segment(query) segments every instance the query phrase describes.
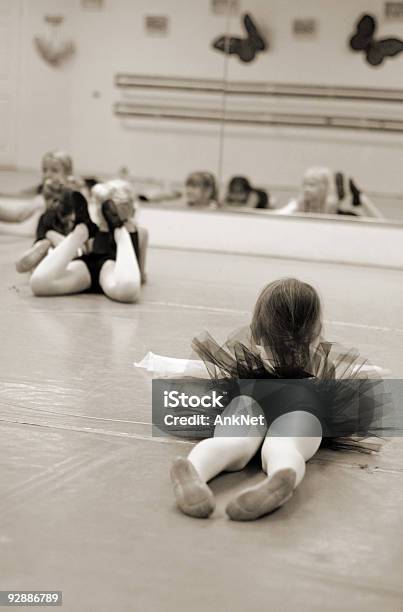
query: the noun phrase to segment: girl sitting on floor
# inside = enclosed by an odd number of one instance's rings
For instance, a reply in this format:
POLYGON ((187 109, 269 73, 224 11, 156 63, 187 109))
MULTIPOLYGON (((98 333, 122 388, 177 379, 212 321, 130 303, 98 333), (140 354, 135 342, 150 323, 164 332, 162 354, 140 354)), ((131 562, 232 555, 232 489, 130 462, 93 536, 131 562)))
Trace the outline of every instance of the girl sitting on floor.
POLYGON ((42 159, 42 180, 38 190, 38 195, 32 199, 14 201, 11 203, 0 203, 0 222, 4 222, 6 226, 9 222, 12 226, 4 229, 13 229, 12 224, 18 224, 30 221, 33 216, 35 217, 32 222, 26 224, 26 233, 34 233, 39 216, 50 206, 55 191, 57 191, 57 186, 69 186, 73 189, 80 189, 85 186, 83 181, 73 176, 73 165, 72 158, 66 153, 59 150, 45 153, 42 159))
POLYGON ((16 263, 16 268, 19 273, 23 273, 28 272, 35 268, 48 252, 51 247, 57 246, 61 241, 71 230, 71 218, 74 213, 71 200, 68 194, 74 189, 78 189, 81 184, 80 180, 70 176, 65 180, 61 180, 57 177, 49 177, 44 180, 41 191, 44 201, 45 209, 36 224, 35 237, 35 242, 20 258, 16 263))
MULTIPOLYGON (((260 448, 262 468, 268 477, 259 485, 245 490, 228 504, 226 511, 231 520, 244 521, 253 520, 271 512, 288 501, 303 480, 306 462, 313 457, 323 443, 336 449, 379 450, 379 444, 363 439, 382 431, 383 417, 390 408, 388 395, 383 393, 378 368, 371 366, 353 349, 345 349, 322 339, 322 308, 318 294, 312 286, 296 279, 286 278, 270 283, 261 293, 257 301, 250 326, 235 334, 221 347, 210 335, 194 339, 192 347, 203 362, 190 360, 179 375, 183 381, 206 378, 206 370, 221 391, 230 381, 227 404, 224 408, 191 409, 191 414, 227 417, 211 428, 200 428, 199 435, 193 423, 188 427, 189 437, 207 437, 193 447, 187 458, 179 457, 172 466, 171 475, 177 505, 184 514, 206 519, 215 509, 214 496, 207 483, 222 472, 242 470, 260 448), (226 422, 234 417, 246 417, 247 423, 240 426, 226 422)), ((160 357, 153 371, 171 371, 170 378, 178 379, 172 370, 170 361, 160 357)), ((189 409, 177 408, 174 415, 189 414, 189 409)), ((145 363, 135 364, 151 369, 149 355, 145 363)), ((186 423, 180 433, 187 436, 186 423)))
POLYGON ((114 181, 112 187, 109 183, 96 185, 93 189, 94 216, 99 223, 99 227, 91 220, 85 198, 80 192, 69 192, 74 212, 73 229, 41 262, 34 271, 30 280, 30 285, 34 294, 38 296, 63 295, 90 291, 95 292, 102 292, 108 297, 116 301, 132 303, 137 301, 140 295, 141 277, 139 266, 139 242, 137 229, 134 220, 134 194, 129 184, 124 181, 114 181), (83 249, 91 238, 90 251, 78 257, 78 251, 83 249))
POLYGON ((298 196, 283 207, 273 211, 277 214, 288 215, 304 213, 353 216, 359 218, 372 217, 382 219, 382 215, 372 201, 359 189, 351 178, 347 181, 345 175, 339 172, 334 174, 326 167, 312 167, 307 169, 304 175, 301 192, 298 196))

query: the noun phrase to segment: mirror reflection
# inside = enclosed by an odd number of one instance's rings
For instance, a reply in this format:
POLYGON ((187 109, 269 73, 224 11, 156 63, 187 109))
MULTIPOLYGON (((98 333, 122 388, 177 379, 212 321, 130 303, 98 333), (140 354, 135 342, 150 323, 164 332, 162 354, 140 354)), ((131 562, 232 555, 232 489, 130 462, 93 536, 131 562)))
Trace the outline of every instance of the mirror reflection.
POLYGON ((400 169, 403 163, 403 90, 401 86, 402 55, 397 41, 403 38, 403 21, 398 9, 380 0, 348 2, 312 1, 307 4, 274 0, 270 4, 257 0, 207 0, 185 3, 169 0, 151 9, 146 0, 106 3, 101 0, 71 3, 61 0, 56 6, 45 1, 27 6, 23 14, 8 4, 2 18, 8 33, 0 83, 2 126, 0 154, 0 223, 25 223, 36 210, 45 210, 63 183, 79 187, 89 199, 95 183, 121 178, 131 184, 141 206, 206 210, 251 210, 267 215, 327 215, 338 221, 349 218, 403 222, 403 185, 400 169), (58 153, 71 159, 71 168, 65 169, 58 153), (20 27, 25 33, 24 43, 15 34, 20 27), (371 30, 371 40, 363 35, 371 30))
POLYGON ((402 221, 402 184, 399 168, 402 162, 403 94, 401 87, 401 45, 398 40, 403 38, 403 21, 397 7, 381 1, 348 3, 316 2, 303 3, 274 1, 269 5, 258 0, 248 0, 241 3, 227 3, 227 48, 221 40, 221 52, 226 58, 222 174, 223 204, 254 206, 248 197, 228 198, 226 194, 234 177, 243 176, 251 185, 268 194, 267 208, 278 214, 332 214, 335 220, 350 218, 402 221), (365 31, 372 31, 372 38, 365 38, 365 31))

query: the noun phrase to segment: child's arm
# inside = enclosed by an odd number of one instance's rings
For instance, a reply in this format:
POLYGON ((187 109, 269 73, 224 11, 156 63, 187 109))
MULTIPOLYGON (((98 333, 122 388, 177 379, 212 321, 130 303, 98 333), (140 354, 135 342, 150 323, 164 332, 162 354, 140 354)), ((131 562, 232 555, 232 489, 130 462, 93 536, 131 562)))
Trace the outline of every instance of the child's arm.
POLYGON ((145 370, 155 377, 167 377, 171 378, 187 376, 202 378, 208 377, 208 373, 205 366, 204 362, 200 360, 194 360, 171 358, 149 352, 139 363, 134 362, 134 366, 145 370))
POLYGON ((12 235, 16 236, 29 237, 34 237, 36 232, 37 225, 42 212, 41 210, 37 210, 31 217, 23 221, 19 222, 0 222, 0 234, 12 235))
POLYGON ((357 366, 357 367, 353 369, 353 373, 358 372, 371 375, 372 374, 374 374, 382 378, 390 375, 391 371, 389 370, 373 364, 368 363, 361 366, 357 366))
POLYGON ((43 198, 40 196, 33 199, 22 200, 10 198, 0 203, 0 221, 7 223, 20 223, 30 218, 33 214, 39 210, 43 210, 43 198))

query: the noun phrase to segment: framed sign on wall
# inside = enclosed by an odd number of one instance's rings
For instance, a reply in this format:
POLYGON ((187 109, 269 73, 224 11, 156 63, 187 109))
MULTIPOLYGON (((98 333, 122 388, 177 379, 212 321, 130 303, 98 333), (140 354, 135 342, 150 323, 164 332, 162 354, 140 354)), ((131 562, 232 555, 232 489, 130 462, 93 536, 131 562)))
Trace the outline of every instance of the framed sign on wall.
POLYGON ((104 7, 104 0, 81 0, 81 7, 85 10, 101 11, 104 7))
POLYGON ((293 21, 292 28, 294 35, 300 37, 311 37, 316 35, 318 29, 317 20, 313 18, 298 18, 293 21))
POLYGON ((390 1, 385 3, 384 10, 384 14, 387 19, 392 20, 403 20, 403 2, 390 1))
POLYGON ((211 0, 211 10, 214 14, 221 15, 227 15, 229 14, 234 15, 239 14, 240 10, 240 0, 211 0))
POLYGON ((154 36, 167 36, 169 32, 169 20, 168 16, 164 15, 148 15, 144 18, 146 34, 154 36))

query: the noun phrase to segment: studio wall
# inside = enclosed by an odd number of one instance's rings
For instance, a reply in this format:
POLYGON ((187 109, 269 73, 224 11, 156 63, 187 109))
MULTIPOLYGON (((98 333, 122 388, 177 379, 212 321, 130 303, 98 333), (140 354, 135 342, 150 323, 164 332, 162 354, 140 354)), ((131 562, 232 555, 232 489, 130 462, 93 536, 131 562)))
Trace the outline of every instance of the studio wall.
MULTIPOLYGON (((124 165, 136 176, 181 180, 192 170, 200 168, 218 171, 221 151, 223 179, 235 173, 249 174, 256 183, 296 187, 306 165, 318 163, 349 171, 370 191, 399 194, 402 190, 399 169, 403 164, 403 135, 360 132, 274 128, 255 129, 226 125, 223 152, 220 148, 221 126, 212 124, 139 119, 122 122, 112 114, 113 105, 121 95, 114 85, 114 76, 116 72, 222 79, 226 69, 230 80, 257 81, 400 88, 403 63, 403 56, 389 60, 380 68, 370 68, 361 55, 352 53, 346 44, 356 20, 363 11, 382 16, 384 3, 379 0, 306 0, 302 3, 297 0, 240 0, 241 11, 251 11, 269 39, 270 49, 248 65, 232 57, 225 68, 225 56, 211 48, 211 40, 226 31, 228 24, 226 17, 212 14, 209 0, 104 0, 102 10, 85 10, 81 0, 22 0, 20 103, 19 112, 17 166, 35 168, 44 150, 58 146, 70 149, 81 172, 114 173, 124 165), (62 35, 74 37, 77 47, 77 55, 60 68, 48 67, 34 52, 31 38, 41 30, 43 14, 58 11, 67 16, 62 35), (144 16, 149 14, 169 16, 169 31, 166 37, 147 36, 144 26, 144 16), (297 39, 292 32, 292 21, 300 16, 316 18, 318 31, 311 39, 297 39)), ((386 22, 380 18, 380 33, 403 37, 403 22, 386 22)), ((234 15, 229 22, 230 31, 237 35, 241 32, 239 15, 234 15)))
POLYGON ((20 28, 17 33, 20 50, 19 55, 15 60, 18 64, 19 77, 18 87, 17 132, 17 166, 23 168, 38 168, 43 152, 56 147, 71 150, 72 140, 72 90, 73 78, 76 73, 77 65, 75 59, 57 68, 50 66, 43 61, 34 49, 33 40, 34 36, 45 36, 47 32, 43 19, 44 15, 60 13, 66 17, 63 26, 63 37, 74 37, 73 28, 74 3, 63 0, 16 0, 20 5, 20 28))

